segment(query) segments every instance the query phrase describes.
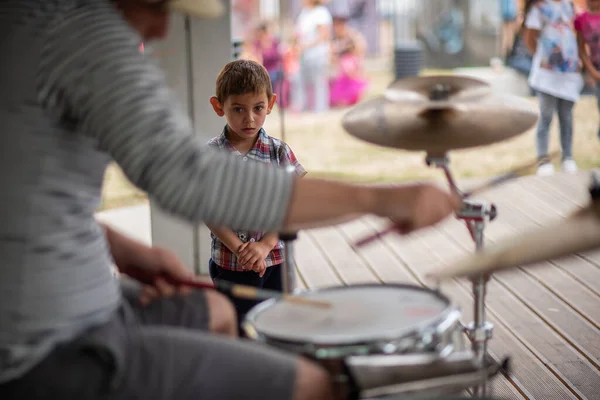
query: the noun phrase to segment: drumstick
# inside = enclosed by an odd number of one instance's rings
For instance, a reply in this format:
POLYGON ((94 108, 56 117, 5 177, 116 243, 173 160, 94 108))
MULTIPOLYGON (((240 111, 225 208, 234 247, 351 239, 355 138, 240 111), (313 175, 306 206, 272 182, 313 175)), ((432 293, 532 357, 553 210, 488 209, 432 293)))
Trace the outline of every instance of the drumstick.
MULTIPOLYGON (((538 160, 522 165, 507 173, 501 175, 463 194, 461 198, 465 199, 483 192, 510 180, 516 178, 523 176, 533 167, 537 165, 538 160)), ((399 229, 396 225, 392 225, 382 231, 376 233, 359 240, 351 246, 356 249, 364 246, 382 237, 383 236, 393 232, 398 232, 402 233, 402 229, 399 229)), ((558 156, 561 152, 555 152, 548 155, 548 160, 552 160, 558 156)))
POLYGON ((285 295, 277 291, 261 289, 245 285, 234 284, 228 281, 218 280, 213 284, 197 281, 191 279, 183 280, 178 280, 165 274, 154 274, 139 268, 129 268, 124 273, 132 278, 137 280, 145 284, 153 284, 157 278, 163 279, 168 283, 177 286, 187 286, 200 289, 213 289, 228 293, 235 297, 253 300, 267 300, 271 298, 278 298, 291 303, 322 308, 332 308, 331 303, 327 302, 309 299, 297 296, 285 295))
MULTIPOLYGON (((512 179, 524 176, 530 169, 538 165, 539 161, 536 160, 518 167, 511 171, 494 178, 487 182, 467 192, 463 196, 463 198, 467 198, 474 195, 478 194, 501 184, 512 179)), ((562 153, 558 152, 552 152, 547 158, 549 161, 555 159, 562 153)))

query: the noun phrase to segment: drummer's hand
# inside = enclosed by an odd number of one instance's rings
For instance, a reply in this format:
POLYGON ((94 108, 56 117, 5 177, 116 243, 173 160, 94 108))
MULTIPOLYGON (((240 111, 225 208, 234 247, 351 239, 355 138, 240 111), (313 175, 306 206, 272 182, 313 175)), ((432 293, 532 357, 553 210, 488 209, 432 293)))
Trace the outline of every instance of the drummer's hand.
POLYGON ((414 184, 404 190, 391 189, 392 193, 390 193, 382 199, 382 209, 378 210, 378 214, 389 218, 396 224, 397 228, 400 233, 407 234, 416 230, 434 225, 440 222, 452 214, 459 211, 462 205, 462 200, 459 196, 432 184, 414 184))
POLYGON ((250 266, 249 270, 250 269, 254 270, 253 266, 261 261, 264 261, 269 254, 273 247, 266 243, 259 241, 254 242, 248 242, 244 243, 239 247, 238 252, 238 260, 242 266, 250 266))
MULTIPOLYGON (((152 271, 158 274, 164 274, 178 280, 192 279, 199 280, 193 274, 175 254, 167 249, 157 247, 153 247, 149 250, 154 254, 148 264, 138 266, 152 271)), ((145 305, 156 299, 163 297, 169 297, 175 294, 186 294, 191 291, 190 287, 171 284, 161 278, 157 278, 153 285, 143 285, 140 296, 140 302, 145 305)))

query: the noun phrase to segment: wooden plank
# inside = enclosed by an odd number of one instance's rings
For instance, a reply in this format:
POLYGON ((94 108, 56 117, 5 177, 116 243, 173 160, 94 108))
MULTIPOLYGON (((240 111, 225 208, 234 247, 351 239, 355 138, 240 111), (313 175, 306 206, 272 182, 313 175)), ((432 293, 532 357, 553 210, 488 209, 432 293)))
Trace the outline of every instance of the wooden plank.
POLYGON ((579 255, 583 258, 597 267, 600 268, 600 249, 595 249, 597 250, 593 250, 585 252, 580 253, 579 255))
MULTIPOLYGON (((562 381, 564 381, 572 392, 584 397, 594 398, 592 394, 600 392, 600 375, 596 365, 587 347, 592 339, 586 340, 586 336, 590 334, 589 324, 582 324, 578 316, 567 309, 549 294, 537 288, 535 282, 530 279, 524 280, 522 272, 515 270, 508 273, 503 273, 501 279, 497 276, 488 284, 487 307, 503 320, 517 335, 520 339, 536 356, 543 363, 562 381), (560 311, 565 316, 564 321, 557 321, 555 316, 550 324, 542 310, 532 308, 531 302, 536 304, 532 307, 551 304, 555 307, 561 307, 560 311), (517 287, 517 291, 509 290, 506 284, 499 284, 508 279, 512 279, 512 288, 517 287), (585 342, 586 346, 582 346, 578 343, 568 340, 574 335, 585 342), (556 325, 569 332, 558 335, 556 325), (531 294, 527 299, 522 299, 521 293, 531 294), (575 328, 571 329, 571 324, 575 324, 575 328), (581 337, 581 329, 585 331, 581 337)), ((468 284, 463 282, 464 287, 468 289, 468 284)), ((596 339, 598 343, 598 336, 596 332, 596 339)))
MULTIPOLYGON (((521 270, 523 274, 535 279, 538 285, 542 285, 546 290, 550 292, 586 320, 596 329, 600 329, 600 312, 597 310, 600 305, 600 300, 593 291, 588 290, 585 286, 582 287, 577 280, 559 270, 548 262, 544 262, 542 268, 529 267, 521 270)), ((486 233, 486 239, 491 243, 497 243, 498 239, 494 229, 488 229, 486 233)), ((510 227, 506 228, 512 230, 513 235, 517 233, 510 227)), ((516 274, 521 278, 523 276, 516 274)))
MULTIPOLYGON (((382 282, 387 283, 418 283, 414 276, 410 275, 410 272, 388 251, 383 242, 378 240, 366 246, 355 250, 357 255, 363 259, 364 261, 382 282)), ((354 227, 346 224, 339 227, 344 234, 349 243, 353 243, 358 240, 377 231, 369 222, 364 219, 360 219, 354 227)))
MULTIPOLYGON (((408 271, 407 266, 397 254, 398 246, 392 246, 390 242, 394 242, 394 240, 389 238, 385 238, 376 241, 358 250, 371 265, 381 276, 390 277, 390 280, 384 279, 385 283, 401 282, 418 285, 422 282, 417 278, 418 274, 413 271, 408 271)), ((496 396, 518 400, 519 399, 525 399, 507 377, 499 376, 490 382, 491 392, 496 396)), ((444 287, 442 293, 448 295, 451 301, 462 309, 469 316, 472 312, 472 301, 468 293, 466 293, 459 288, 456 283, 452 282, 449 288, 444 287)), ((513 347, 513 343, 503 348, 497 341, 489 353, 498 360, 504 357, 507 353, 507 349, 513 347)), ((369 227, 374 231, 379 230, 381 222, 373 218, 363 220, 365 226, 369 227)), ((525 391, 524 386, 520 389, 525 391)), ((396 236, 396 240, 401 240, 396 236)), ((403 256, 407 253, 403 251, 403 256)))
POLYGON ((342 284, 339 278, 334 272, 328 261, 323 256, 310 237, 304 230, 298 233, 298 238, 294 243, 294 254, 297 267, 299 273, 303 278, 308 288, 312 289, 321 287, 336 286, 342 284))
MULTIPOLYGON (((597 322, 600 318, 597 310, 600 305, 600 299, 591 292, 580 286, 577 281, 564 274, 562 280, 556 280, 559 275, 550 263, 541 263, 548 268, 530 268, 526 272, 522 270, 506 276, 513 280, 523 294, 530 298, 534 306, 541 310, 548 308, 556 310, 548 317, 558 325, 552 324, 555 329, 564 330, 565 337, 572 337, 579 338, 574 345, 582 351, 585 357, 595 359, 600 355, 600 340, 594 340, 600 338, 597 333, 598 327, 597 322), (548 277, 548 282, 544 285, 538 280, 543 280, 543 277, 548 277), (573 310, 577 312, 578 316, 568 316, 573 310), (593 343, 587 344, 591 339, 593 343)), ((493 231, 488 231, 486 238, 491 243, 497 242, 493 231)), ((502 282, 505 272, 494 276, 502 282)), ((543 316, 548 312, 541 311, 543 316)), ((456 242, 461 244, 465 242, 456 242)))
MULTIPOLYGON (((496 339, 490 342, 490 354, 497 359, 507 354, 511 354, 516 361, 513 382, 522 393, 527 393, 528 389, 520 381, 542 382, 537 389, 540 398, 575 398, 562 385, 560 381, 550 376, 542 364, 529 353, 529 351, 511 336, 510 332, 499 326, 496 330, 496 339)), ((390 243, 390 248, 396 255, 413 268, 413 272, 421 281, 423 276, 433 265, 434 257, 428 265, 418 259, 412 260, 406 256, 406 249, 399 250, 397 244, 403 244, 408 239, 395 236, 388 236, 381 240, 390 243)), ((472 314, 472 298, 469 292, 461 289, 456 282, 451 282, 442 286, 442 293, 448 295, 453 302, 460 306, 463 311, 463 319, 469 319, 472 314)), ((419 249, 418 254, 434 254, 427 246, 427 240, 412 240, 413 251, 419 249)))
POLYGON ((522 271, 534 279, 538 284, 542 286, 579 314, 600 331, 600 296, 562 270, 552 263, 542 263, 538 269, 534 267, 522 269, 522 271))
POLYGON ((594 293, 598 296, 600 296, 600 268, 598 268, 587 260, 577 255, 571 255, 561 258, 552 260, 551 263, 564 272, 569 275, 588 290, 594 293))
MULTIPOLYGON (((562 382, 552 375, 548 371, 540 361, 532 356, 531 352, 503 325, 496 322, 498 317, 491 313, 489 320, 496 323, 494 339, 489 342, 489 353, 498 360, 509 354, 514 362, 514 374, 511 378, 514 385, 528 398, 551 399, 568 399, 577 398, 563 386, 562 382)), ((456 282, 450 282, 443 285, 442 292, 463 310, 463 322, 468 322, 471 318, 473 307, 473 300, 469 290, 462 287, 456 282)), ((406 240, 393 236, 383 237, 382 241, 390 243, 390 249, 406 262, 405 253, 400 251, 393 243, 406 240)), ((414 269, 414 273, 421 278, 431 268, 435 267, 434 263, 429 264, 427 270, 423 269, 424 265, 418 262, 413 264, 408 260, 408 265, 414 269)), ((439 265, 442 261, 431 248, 427 247, 427 239, 417 242, 413 242, 413 246, 421 247, 429 254, 433 254, 439 265)), ((430 231, 430 235, 434 232, 430 231)))
POLYGON ((549 179, 540 178, 530 181, 529 186, 546 190, 557 194, 578 207, 583 206, 589 202, 589 195, 590 173, 580 173, 575 175, 565 174, 558 174, 549 179))
MULTIPOLYGON (((592 360, 596 360, 600 354, 600 345, 596 347, 593 343, 598 343, 598 333, 590 334, 589 330, 597 331, 599 325, 593 321, 598 319, 597 308, 599 304, 597 298, 574 280, 565 274, 563 282, 556 280, 557 274, 551 270, 542 268, 533 270, 527 274, 531 280, 532 273, 538 279, 533 286, 529 284, 521 287, 525 296, 535 292, 538 296, 531 298, 540 310, 542 303, 556 311, 551 315, 555 322, 559 322, 563 328, 567 328, 579 336, 583 340, 586 347, 592 346, 591 350, 587 350, 574 343, 584 355, 592 360), (580 319, 564 317, 564 313, 569 311, 564 307, 565 304, 578 312, 588 323, 581 323, 580 319), (546 286, 546 291, 541 290, 542 285, 546 286), (558 295, 563 302, 555 300, 558 295), (548 279, 548 283, 544 283, 544 277, 548 279), (548 296, 549 291, 556 296, 548 296), (558 292, 563 292, 561 297, 558 292), (568 295, 564 294, 568 290, 568 295), (556 321, 557 317, 561 321, 556 321)), ((549 190, 543 190, 531 184, 534 180, 529 181, 527 187, 527 195, 534 197, 563 210, 573 208, 572 204, 549 190)), ((538 206, 538 202, 523 201, 520 205, 520 211, 533 219, 528 211, 538 206)), ((493 231, 485 236, 493 241, 493 231)), ((560 329, 560 326, 555 326, 560 329)), ((516 274, 520 278, 520 275, 516 274)))
MULTIPOLYGON (((512 389, 512 393, 502 392, 502 398, 555 399, 577 399, 555 375, 551 374, 539 359, 533 355, 531 351, 496 312, 488 309, 487 320, 494 325, 493 337, 488 344, 488 353, 497 360, 509 356, 511 363, 511 374, 506 381, 510 382, 508 387, 512 389), (515 396, 514 391, 520 394, 515 396)), ((464 311, 470 311, 463 316, 467 323, 472 312, 473 300, 468 289, 454 282, 452 287, 446 287, 445 293, 454 298, 464 311)), ((495 386, 494 395, 501 396, 495 386)))
MULTIPOLYGON (((322 253, 333 267, 336 273, 344 284, 382 283, 371 270, 368 264, 361 259, 354 251, 341 231, 334 227, 325 227, 327 228, 314 229, 306 232, 313 240, 322 253)), ((345 224, 347 229, 352 229, 352 224, 345 224)))
MULTIPOLYGON (((536 281, 519 271, 513 274, 504 274, 495 276, 496 280, 517 297, 566 340, 597 368, 600 369, 600 332, 597 327, 574 312, 536 281)), ((597 307, 600 307, 600 302, 597 302, 597 307)), ((600 374, 597 379, 600 384, 600 374)), ((597 392, 600 393, 600 386, 597 392)))

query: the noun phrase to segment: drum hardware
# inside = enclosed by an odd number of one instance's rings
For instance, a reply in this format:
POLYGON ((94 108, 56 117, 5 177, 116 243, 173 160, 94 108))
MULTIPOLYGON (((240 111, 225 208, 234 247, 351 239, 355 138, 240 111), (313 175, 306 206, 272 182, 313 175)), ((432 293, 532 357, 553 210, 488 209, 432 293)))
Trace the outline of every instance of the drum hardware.
MULTIPOLYGON (((424 393, 446 393, 474 387, 478 396, 484 396, 487 380, 501 369, 486 356, 487 342, 492 336, 492 325, 485 321, 485 294, 488 275, 480 274, 472 278, 475 301, 474 322, 465 328, 459 322, 460 311, 451 308, 449 300, 438 291, 410 285, 360 285, 307 292, 300 295, 329 302, 334 306, 330 310, 309 312, 305 307, 292 309, 279 299, 273 298, 254 307, 246 316, 243 327, 249 338, 313 359, 329 370, 335 382, 348 385, 368 378, 360 376, 360 366, 357 360, 379 362, 379 357, 387 357, 389 371, 404 371, 411 377, 392 381, 379 381, 360 393, 361 398, 377 398, 390 395, 424 393), (436 316, 429 318, 424 314, 406 314, 406 308, 429 305, 436 316), (389 290, 407 294, 378 304, 381 298, 392 294, 389 290), (463 328, 471 342, 471 351, 465 351, 463 328), (380 314, 384 311, 395 315, 382 321, 380 314), (394 361, 405 365, 390 365, 394 361), (405 309, 397 309, 401 304, 405 309)), ((426 151, 428 165, 442 168, 451 187, 465 202, 456 217, 464 221, 475 244, 476 254, 483 251, 485 225, 497 217, 495 204, 466 200, 472 195, 518 175, 504 175, 471 192, 461 193, 448 168, 448 151, 485 145, 511 138, 526 131, 534 125, 538 117, 537 109, 531 102, 515 96, 492 96, 490 87, 487 83, 471 78, 451 76, 436 76, 404 79, 393 83, 382 96, 356 106, 343 117, 342 124, 351 135, 377 145, 408 150, 426 151)), ((292 247, 297 235, 283 235, 279 238, 285 242, 285 259, 282 277, 284 292, 291 293, 296 286, 292 247)))
POLYGON ((442 396, 451 393, 458 393, 462 391, 466 388, 476 386, 503 371, 508 366, 508 358, 502 364, 494 363, 489 363, 483 366, 472 366, 472 368, 457 372, 453 372, 449 370, 442 372, 438 376, 422 378, 417 375, 414 379, 405 382, 384 386, 378 386, 370 389, 362 390, 359 395, 359 399, 376 399, 388 396, 403 396, 419 394, 419 395, 442 396))
MULTIPOLYGON (((512 170, 473 188, 465 192, 461 191, 457 186, 448 167, 449 159, 447 155, 439 156, 426 156, 426 165, 433 166, 443 169, 446 178, 452 191, 462 198, 465 205, 461 211, 463 214, 463 219, 468 219, 467 216, 474 213, 477 214, 473 217, 477 218, 479 211, 473 210, 476 206, 472 203, 467 202, 467 199, 513 179, 522 176, 532 168, 537 165, 537 161, 524 164, 512 170)), ((399 231, 397 226, 393 225, 383 230, 372 235, 367 236, 355 242, 352 247, 357 249, 370 243, 382 237, 387 234, 399 231)), ((497 210, 493 204, 489 212, 490 219, 493 220, 497 214, 497 210)), ((559 151, 550 155, 550 159, 554 159, 560 155, 559 151)))
MULTIPOLYGON (((443 377, 471 374, 488 369, 488 374, 494 375, 500 371, 508 369, 508 358, 501 363, 488 359, 483 369, 475 362, 471 351, 460 351, 448 355, 444 357, 434 354, 382 355, 358 356, 348 357, 345 361, 345 366, 354 391, 364 392, 359 398, 375 397, 374 393, 367 393, 373 389, 378 390, 384 388, 385 395, 394 394, 406 394, 405 388, 399 388, 396 386, 414 382, 421 382, 428 381, 430 385, 429 390, 434 389, 431 380, 443 377), (390 391, 395 387, 395 392, 390 391)), ((456 389, 460 391, 470 386, 459 385, 456 389)))
POLYGON ((291 294, 295 291, 296 285, 295 263, 294 258, 293 244, 297 237, 297 233, 293 232, 287 232, 285 233, 280 233, 279 238, 284 242, 284 261, 282 267, 282 288, 284 294, 291 294))
MULTIPOLYGON (((450 300, 440 293, 420 286, 392 284, 388 285, 357 285, 327 288, 304 293, 300 296, 328 302, 334 306, 330 309, 322 311, 290 306, 277 299, 268 300, 256 306, 247 314, 242 326, 248 338, 285 351, 304 356, 320 364, 330 372, 333 381, 347 388, 352 387, 345 361, 350 357, 362 356, 366 358, 378 355, 394 357, 401 355, 407 356, 396 360, 410 360, 412 367, 420 361, 425 364, 420 367, 426 371, 430 362, 441 359, 453 360, 453 352, 465 352, 465 339, 460 322, 460 311, 452 306, 450 300)), ((389 380, 387 384, 398 383, 389 380)))
POLYGON ((429 275, 433 279, 438 280, 465 277, 470 277, 486 275, 506 269, 515 268, 594 249, 600 247, 600 184, 597 176, 592 172, 592 182, 589 188, 590 202, 585 206, 570 214, 567 218, 544 227, 534 229, 512 238, 498 243, 489 247, 485 250, 464 258, 429 275))
MULTIPOLYGON (((493 334, 493 324, 486 321, 485 308, 486 287, 489 279, 487 275, 482 274, 472 278, 472 290, 474 297, 474 321, 465 327, 465 332, 471 342, 477 365, 483 368, 487 353, 487 344, 493 334)), ((496 219, 498 213, 495 204, 469 200, 463 200, 462 208, 456 215, 457 219, 464 221, 466 226, 475 245, 475 252, 483 252, 484 244, 484 232, 486 224, 496 219)), ((449 160, 448 156, 440 157, 432 157, 428 155, 425 160, 426 164, 443 170, 451 190, 460 195, 464 198, 456 184, 449 167, 449 160)), ((474 388, 474 396, 482 397, 486 395, 486 381, 474 388)))

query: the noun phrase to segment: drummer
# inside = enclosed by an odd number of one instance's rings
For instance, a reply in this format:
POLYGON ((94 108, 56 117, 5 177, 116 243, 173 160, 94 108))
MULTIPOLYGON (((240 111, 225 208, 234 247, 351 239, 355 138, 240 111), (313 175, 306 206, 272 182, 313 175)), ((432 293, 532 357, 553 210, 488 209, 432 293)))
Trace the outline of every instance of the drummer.
MULTIPOLYGON (((206 333, 214 310, 205 293, 156 298, 143 308, 123 295, 109 268, 123 238, 115 234, 108 243, 105 231, 93 216, 100 201, 105 167, 113 159, 132 182, 150 195, 162 208, 191 222, 203 221, 232 228, 272 231, 298 229, 330 224, 367 214, 389 217, 408 231, 435 224, 457 210, 460 201, 432 185, 388 186, 366 186, 309 178, 297 179, 292 173, 211 150, 197 139, 186 114, 166 85, 164 73, 137 50, 140 42, 165 37, 170 11, 168 0, 5 0, 0 3, 0 48, 3 60, 0 78, 0 150, 0 184, 2 188, 0 222, 0 398, 5 399, 211 399, 332 399, 332 385, 325 371, 312 363, 280 352, 206 333)), ((218 0, 177 0, 172 3, 202 16, 214 15, 218 0)), ((180 263, 166 262, 159 265, 139 264, 143 268, 177 277, 187 275, 180 263)), ((159 282, 155 294, 172 295, 174 289, 159 282)), ((140 256, 126 252, 130 260, 140 256)))

